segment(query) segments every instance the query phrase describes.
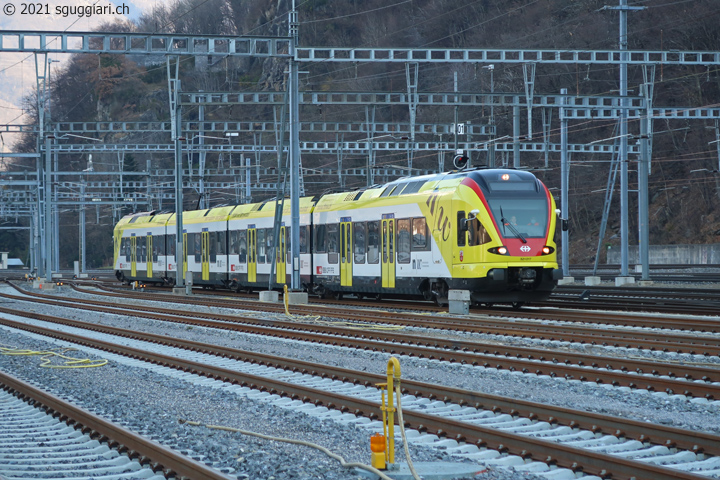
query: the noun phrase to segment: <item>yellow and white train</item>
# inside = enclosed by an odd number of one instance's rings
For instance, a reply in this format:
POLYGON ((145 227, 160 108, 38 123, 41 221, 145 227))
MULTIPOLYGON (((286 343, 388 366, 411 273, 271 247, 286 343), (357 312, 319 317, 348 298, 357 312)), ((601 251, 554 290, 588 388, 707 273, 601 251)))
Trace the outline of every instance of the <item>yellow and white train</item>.
MULTIPOLYGON (((367 189, 300 199, 300 275, 304 289, 324 296, 349 294, 376 297, 418 296, 445 302, 450 289, 470 290, 472 302, 488 304, 503 303, 521 304, 546 299, 562 277, 557 262, 554 234, 556 225, 555 202, 545 185, 530 172, 505 169, 481 169, 405 178, 367 189)), ((279 288, 290 281, 290 205, 285 202, 277 249, 273 249, 276 201, 183 212, 183 240, 186 271, 193 271, 193 284, 242 290, 279 288), (276 264, 274 277, 270 283, 273 260, 276 264)), ((116 276, 122 281, 176 283, 175 214, 148 212, 125 216, 115 227, 114 235, 116 276)))

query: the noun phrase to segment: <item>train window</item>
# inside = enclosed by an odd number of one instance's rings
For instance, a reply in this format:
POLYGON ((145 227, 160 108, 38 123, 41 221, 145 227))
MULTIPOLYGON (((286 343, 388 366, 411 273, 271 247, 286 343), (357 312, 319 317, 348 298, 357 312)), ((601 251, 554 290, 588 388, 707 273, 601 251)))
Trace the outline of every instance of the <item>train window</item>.
POLYGON ((228 254, 238 254, 238 237, 239 231, 235 230, 228 232, 228 254))
POLYGON ((314 251, 317 253, 324 253, 327 251, 326 232, 326 225, 316 225, 314 227, 315 243, 315 247, 314 251))
MULTIPOLYGON (((274 228, 267 228, 266 231, 266 249, 267 263, 272 263, 273 256, 275 252, 274 248, 275 236, 274 228)), ((279 238, 278 241, 279 243, 279 238)))
POLYGON ((120 254, 120 256, 124 256, 126 262, 130 261, 130 249, 129 247, 130 243, 130 239, 126 237, 121 239, 120 254))
POLYGON ((156 263, 158 262, 159 252, 159 245, 161 242, 161 237, 159 236, 152 236, 154 237, 150 237, 150 239, 152 247, 152 261, 156 263))
POLYGON ((237 251, 235 252, 239 254, 239 260, 242 264, 247 261, 247 233, 246 229, 241 231, 237 231, 237 251))
POLYGON ((146 235, 140 238, 142 238, 142 251, 143 261, 147 262, 151 262, 152 253, 149 249, 150 246, 148 241, 149 239, 146 235))
POLYGON ((367 222, 367 259, 368 263, 375 264, 379 263, 379 246, 380 240, 379 225, 380 221, 374 221, 370 222, 367 222))
POLYGON ((257 229, 257 237, 256 241, 257 251, 257 263, 265 263, 266 251, 266 243, 265 241, 266 229, 257 229))
POLYGON ((167 235, 166 239, 166 243, 167 247, 166 249, 167 255, 173 257, 175 256, 176 244, 176 235, 172 234, 174 235, 167 235))
POLYGON ((396 186, 390 194, 389 196, 397 196, 406 188, 409 183, 404 183, 396 186))
POLYGON ((218 251, 216 232, 208 232, 208 248, 211 262, 215 262, 218 251))
POLYGON ((412 220, 412 250, 417 251, 429 250, 429 246, 427 234, 427 225, 425 217, 419 217, 412 220))
POLYGON ((411 247, 411 240, 410 219, 397 219, 397 263, 410 263, 411 253, 410 255, 411 247))
POLYGON ((387 186, 380 196, 381 197, 386 197, 392 194, 392 193, 397 187, 397 185, 390 185, 388 186, 387 186))
POLYGON ((328 263, 338 263, 339 259, 339 247, 338 224, 327 224, 326 227, 327 249, 328 255, 328 263))
POLYGON ((202 234, 200 233, 195 233, 194 235, 193 233, 194 239, 194 243, 195 247, 194 248, 195 260, 198 264, 202 262, 202 234))
POLYGON ((485 244, 491 241, 491 239, 487 231, 480 221, 476 217, 468 222, 468 242, 469 246, 476 246, 485 244))
POLYGON ((409 183, 403 190, 402 193, 403 195, 417 193, 420 189, 426 182, 425 178, 424 180, 420 180, 413 182, 409 183))
POLYGON ((165 256, 166 254, 166 237, 165 235, 161 235, 153 238, 153 242, 154 248, 158 249, 157 250, 157 255, 160 256, 165 256))
POLYGON ((327 224, 326 227, 327 253, 339 253, 338 238, 338 224, 327 224))
POLYGON ((366 256, 366 226, 364 222, 356 222, 353 226, 353 238, 354 260, 354 264, 364 264, 366 256))
POLYGON ((457 220, 456 224, 457 234, 457 246, 466 246, 466 231, 462 227, 465 223, 464 221, 466 217, 465 211, 457 211, 457 220))
POLYGON ((309 236, 309 226, 301 226, 299 232, 299 253, 301 254, 308 253, 308 242, 307 240, 309 236))
POLYGON ((227 248, 226 231, 219 231, 216 233, 217 243, 217 255, 227 255, 227 248))

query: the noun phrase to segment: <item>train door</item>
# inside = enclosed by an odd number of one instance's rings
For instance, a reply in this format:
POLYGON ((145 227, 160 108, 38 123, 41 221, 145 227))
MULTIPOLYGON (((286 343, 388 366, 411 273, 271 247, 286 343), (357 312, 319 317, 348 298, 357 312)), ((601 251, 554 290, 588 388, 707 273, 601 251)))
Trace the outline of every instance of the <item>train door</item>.
POLYGON ((353 263, 352 232, 352 224, 349 217, 343 218, 340 224, 340 254, 341 286, 348 287, 352 286, 352 277, 353 273, 352 268, 353 263))
POLYGON ((248 245, 247 262, 248 282, 253 283, 257 282, 257 229, 253 226, 247 230, 247 239, 248 245))
POLYGON ((381 251, 382 273, 382 288, 395 288, 395 224, 394 215, 384 215, 381 224, 381 251))
POLYGON ((146 254, 147 276, 149 278, 151 278, 153 274, 153 244, 152 235, 148 234, 146 240, 146 254))
POLYGON ((186 231, 183 231, 183 265, 182 267, 183 271, 178 273, 180 274, 184 280, 186 276, 186 271, 188 271, 188 235, 186 231))
POLYGON ((137 237, 133 234, 130 239, 131 263, 131 276, 136 278, 137 272, 137 253, 136 249, 137 245, 137 237))
POLYGON ((282 285, 286 283, 286 263, 287 259, 286 236, 286 227, 281 225, 276 252, 276 279, 278 284, 282 285))
POLYGON ((203 228, 201 235, 201 276, 202 280, 207 281, 209 280, 209 268, 210 246, 210 233, 207 228, 203 228))

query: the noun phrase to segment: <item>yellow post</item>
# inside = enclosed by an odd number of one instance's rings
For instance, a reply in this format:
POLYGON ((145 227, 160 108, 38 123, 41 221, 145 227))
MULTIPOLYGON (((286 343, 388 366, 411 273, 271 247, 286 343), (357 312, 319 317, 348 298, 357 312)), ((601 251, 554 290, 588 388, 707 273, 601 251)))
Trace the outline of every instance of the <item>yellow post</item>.
POLYGON ((388 399, 387 408, 388 416, 387 421, 388 431, 387 435, 388 447, 388 462, 390 466, 394 465, 394 425, 395 404, 393 395, 394 393, 394 382, 396 382, 399 387, 401 373, 399 360, 395 357, 391 357, 388 362, 387 369, 387 383, 388 399))
POLYGON ((387 368, 387 383, 376 384, 381 390, 381 409, 383 421, 383 434, 381 439, 379 434, 374 435, 374 441, 371 437, 371 448, 372 452, 371 461, 372 466, 379 469, 385 469, 387 463, 387 469, 393 469, 394 465, 394 415, 396 410, 393 397, 395 385, 399 386, 401 374, 399 361, 394 357, 390 357, 387 368), (382 453, 377 446, 382 440, 386 444, 382 453), (387 404, 385 395, 387 389, 387 404))

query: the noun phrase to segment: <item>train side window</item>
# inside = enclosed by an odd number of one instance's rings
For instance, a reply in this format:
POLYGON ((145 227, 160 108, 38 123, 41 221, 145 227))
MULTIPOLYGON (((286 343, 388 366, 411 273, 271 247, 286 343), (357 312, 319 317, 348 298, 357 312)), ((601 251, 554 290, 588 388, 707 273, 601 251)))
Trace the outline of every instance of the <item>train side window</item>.
POLYGON ((194 246, 195 262, 197 263, 201 263, 202 261, 202 233, 199 232, 194 234, 194 242, 195 248, 194 246))
MULTIPOLYGON (((275 251, 273 248, 275 239, 274 234, 274 228, 267 228, 266 231, 266 255, 267 263, 273 263, 273 256, 275 251)), ((278 244, 279 242, 279 236, 278 238, 278 244)))
POLYGON ((462 227, 465 223, 466 216, 465 211, 457 211, 457 220, 456 224, 457 234, 457 246, 466 246, 466 231, 462 227))
POLYGON ((214 263, 216 261, 216 257, 218 253, 217 237, 216 232, 208 232, 208 247, 209 251, 210 261, 214 263))
POLYGON ((487 231, 480 221, 476 217, 468 222, 468 244, 471 246, 476 246, 485 244, 490 242, 491 239, 487 231))
POLYGON ((137 237, 136 245, 137 253, 136 252, 138 262, 142 263, 146 262, 146 236, 137 237))
POLYGON ((397 263, 410 263, 411 255, 410 253, 411 249, 411 240, 410 219, 397 219, 397 243, 396 247, 397 253, 397 263))
POLYGON ((355 264, 364 264, 366 256, 366 226, 364 222, 357 222, 353 224, 353 239, 354 261, 355 264))
POLYGON ((308 253, 308 244, 307 240, 309 236, 309 226, 301 226, 299 232, 299 253, 304 254, 308 253))
POLYGON ((218 255, 226 255, 227 253, 227 236, 226 231, 218 231, 217 234, 218 248, 218 252, 217 250, 218 255))
POLYGON ((424 251, 429 250, 429 246, 427 234, 427 225, 425 217, 420 217, 412 219, 412 251, 424 251))
POLYGON ((379 261, 379 242, 380 238, 379 231, 379 221, 371 221, 367 223, 367 262, 371 264, 377 264, 379 261))
POLYGON ((152 247, 152 261, 156 263, 158 262, 159 252, 159 245, 161 242, 161 237, 159 236, 151 236, 150 239, 152 247))
POLYGON ((238 254, 238 230, 233 230, 228 232, 228 240, 229 244, 228 253, 231 254, 238 254))
POLYGON ((315 225, 314 228, 315 242, 315 246, 314 253, 324 253, 327 251, 326 236, 326 225, 315 225))
POLYGON ((166 256, 166 235, 160 235, 153 238, 153 247, 157 250, 157 256, 166 256))
POLYGON ((256 242, 257 248, 257 263, 265 263, 266 252, 265 250, 266 246, 265 237, 266 233, 266 229, 257 229, 257 244, 256 242))
POLYGON ((166 249, 167 255, 173 257, 175 256, 176 242, 176 235, 172 234, 174 235, 167 235, 166 239, 166 243, 167 247, 166 249))
POLYGON ((247 258, 247 233, 246 229, 241 231, 237 231, 237 252, 235 252, 239 254, 239 261, 242 263, 246 262, 247 258))
POLYGON ((327 247, 328 257, 328 263, 338 263, 339 259, 339 245, 338 228, 338 224, 327 224, 326 227, 327 247))
POLYGON ((125 256, 125 261, 127 262, 131 261, 130 258, 130 239, 127 237, 121 239, 121 256, 125 256))

